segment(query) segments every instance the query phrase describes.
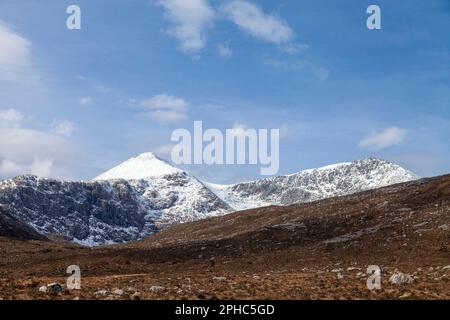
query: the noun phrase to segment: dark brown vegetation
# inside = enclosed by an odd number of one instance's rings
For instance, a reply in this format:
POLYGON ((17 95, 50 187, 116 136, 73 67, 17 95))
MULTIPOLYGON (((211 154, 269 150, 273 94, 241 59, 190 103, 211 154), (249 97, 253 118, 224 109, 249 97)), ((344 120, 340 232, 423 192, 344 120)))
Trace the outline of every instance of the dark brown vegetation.
POLYGON ((450 299, 450 175, 387 187, 355 195, 330 199, 308 204, 256 209, 172 227, 144 240, 128 244, 91 249, 56 241, 21 241, 7 237, 0 238, 0 298, 11 299, 127 299, 131 297, 145 299, 410 299, 450 299), (68 291, 53 295, 38 292, 38 287, 54 282, 65 284, 67 265, 79 265, 82 271, 82 290, 68 291), (379 265, 382 269, 382 290, 370 291, 366 286, 368 265, 379 265), (414 283, 397 286, 388 282, 389 278, 397 270, 414 277, 414 283), (122 289, 124 294, 113 294, 114 289, 122 289), (108 291, 95 294, 99 289, 108 291))

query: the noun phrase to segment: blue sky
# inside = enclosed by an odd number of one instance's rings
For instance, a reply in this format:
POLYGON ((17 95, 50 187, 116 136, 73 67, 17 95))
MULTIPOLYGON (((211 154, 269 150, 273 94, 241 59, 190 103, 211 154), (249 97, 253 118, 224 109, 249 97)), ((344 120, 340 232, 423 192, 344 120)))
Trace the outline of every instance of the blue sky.
MULTIPOLYGON (((223 129, 241 126, 252 128, 281 128, 280 175, 318 166, 376 156, 391 160, 423 176, 439 175, 450 172, 450 4, 447 0, 403 1, 318 0, 314 1, 136 0, 61 1, 1 0, 0 6, 0 178, 25 173, 74 179, 89 179, 135 154, 152 151, 168 159, 171 132, 177 128, 192 128, 194 120, 202 120, 205 127, 223 129), (77 4, 82 10, 82 30, 66 29, 66 7, 77 4), (382 30, 367 30, 367 8, 371 4, 380 5, 382 12, 382 30)), ((186 166, 187 170, 203 179, 215 182, 234 182, 259 178, 259 166, 186 166)))

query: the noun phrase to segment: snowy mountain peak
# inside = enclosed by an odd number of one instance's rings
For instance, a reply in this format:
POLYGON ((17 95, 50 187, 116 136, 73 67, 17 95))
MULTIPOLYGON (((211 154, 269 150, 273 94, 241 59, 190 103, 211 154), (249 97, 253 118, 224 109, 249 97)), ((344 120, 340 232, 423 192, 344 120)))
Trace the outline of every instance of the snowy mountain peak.
POLYGON ((138 155, 124 162, 100 175, 93 180, 113 180, 117 179, 134 180, 144 179, 163 176, 172 174, 183 173, 183 171, 170 165, 167 161, 161 159, 152 153, 149 152, 138 155))

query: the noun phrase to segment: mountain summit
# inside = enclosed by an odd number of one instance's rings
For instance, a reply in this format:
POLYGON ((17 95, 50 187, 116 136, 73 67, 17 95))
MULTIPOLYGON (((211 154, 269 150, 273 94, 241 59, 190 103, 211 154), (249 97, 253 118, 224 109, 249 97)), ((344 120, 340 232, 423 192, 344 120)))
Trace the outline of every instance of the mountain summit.
POLYGON ((105 172, 94 179, 94 181, 103 180, 112 180, 116 179, 133 180, 145 179, 155 177, 173 174, 182 173, 183 171, 170 165, 167 161, 161 159, 152 153, 143 153, 132 158, 105 172))

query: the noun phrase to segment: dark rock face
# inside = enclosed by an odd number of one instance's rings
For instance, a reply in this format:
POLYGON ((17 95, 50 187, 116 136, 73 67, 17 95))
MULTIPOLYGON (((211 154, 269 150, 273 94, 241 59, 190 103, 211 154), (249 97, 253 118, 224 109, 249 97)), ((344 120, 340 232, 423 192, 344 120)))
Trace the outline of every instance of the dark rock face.
POLYGON ((141 207, 139 197, 126 181, 117 181, 109 183, 103 182, 66 182, 43 179, 32 176, 22 176, 5 182, 0 190, 0 203, 8 204, 10 214, 20 221, 27 223, 43 234, 55 234, 80 243, 90 244, 120 242, 133 240, 154 232, 156 228, 153 223, 145 220, 147 212, 141 207))
POLYGON ((143 238, 157 231, 162 227, 174 223, 191 221, 214 215, 226 213, 230 208, 194 178, 183 173, 147 180, 134 180, 130 181, 120 180, 85 182, 67 182, 30 176, 22 176, 0 182, 0 204, 8 205, 5 213, 19 223, 28 225, 44 235, 57 235, 78 243, 91 246, 95 245, 127 242, 143 238))

